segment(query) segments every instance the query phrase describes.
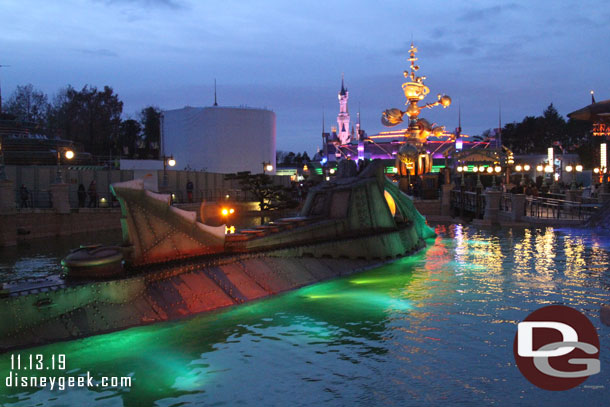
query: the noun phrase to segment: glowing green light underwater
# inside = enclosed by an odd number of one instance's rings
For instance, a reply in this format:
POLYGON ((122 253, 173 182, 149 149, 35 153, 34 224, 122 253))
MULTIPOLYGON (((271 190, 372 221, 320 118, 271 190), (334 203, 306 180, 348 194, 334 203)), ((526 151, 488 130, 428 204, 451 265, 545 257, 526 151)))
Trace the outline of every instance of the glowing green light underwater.
MULTIPOLYGON (((309 286, 271 298, 201 315, 181 321, 155 324, 21 351, 23 355, 40 353, 48 357, 59 354, 66 354, 67 371, 43 372, 32 372, 31 375, 63 376, 78 376, 90 371, 92 376, 130 376, 133 382, 131 389, 112 389, 113 397, 121 397, 125 405, 145 405, 168 396, 177 397, 201 392, 221 379, 232 366, 231 360, 235 355, 224 355, 233 346, 245 346, 244 352, 262 342, 273 340, 298 346, 339 341, 348 331, 367 332, 393 312, 410 312, 414 307, 404 293, 413 279, 411 271, 415 265, 425 261, 425 254, 417 254, 366 272, 309 286)), ((44 405, 54 397, 52 391, 36 389, 8 389, 2 385, 0 389, 0 404, 17 403, 24 391, 44 405)), ((10 354, 0 355, 0 369, 7 372, 10 368, 10 354)), ((103 399, 106 390, 84 388, 83 392, 93 392, 103 399)))

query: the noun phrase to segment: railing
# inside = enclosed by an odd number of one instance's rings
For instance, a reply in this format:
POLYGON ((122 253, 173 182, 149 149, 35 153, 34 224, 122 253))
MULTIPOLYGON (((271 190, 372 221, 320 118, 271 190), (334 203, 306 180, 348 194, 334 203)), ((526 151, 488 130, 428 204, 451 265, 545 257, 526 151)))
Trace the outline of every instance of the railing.
MULTIPOLYGON (((569 201, 564 199, 559 199, 544 197, 535 197, 505 193, 500 196, 499 205, 499 210, 504 213, 512 214, 512 219, 519 220, 523 216, 531 218, 546 219, 569 220, 587 220, 600 208, 601 204, 596 201, 585 199, 584 202, 569 201), (522 213, 516 213, 517 210, 522 213)), ((453 190, 451 193, 451 208, 461 216, 467 215, 476 218, 482 218, 485 212, 486 199, 483 193, 459 190, 453 190)))
POLYGON ((485 195, 478 191, 474 192, 472 191, 452 190, 450 196, 451 207, 455 210, 459 210, 460 215, 463 216, 465 212, 477 218, 482 218, 485 210, 486 200, 485 195))
POLYGON ((52 208, 51 199, 51 194, 49 190, 40 190, 28 191, 28 195, 27 199, 23 200, 21 198, 21 191, 17 190, 17 195, 16 202, 17 208, 52 208))
POLYGON ((600 203, 584 203, 551 198, 533 197, 527 197, 525 204, 525 215, 531 217, 553 219, 586 220, 600 207, 600 203))

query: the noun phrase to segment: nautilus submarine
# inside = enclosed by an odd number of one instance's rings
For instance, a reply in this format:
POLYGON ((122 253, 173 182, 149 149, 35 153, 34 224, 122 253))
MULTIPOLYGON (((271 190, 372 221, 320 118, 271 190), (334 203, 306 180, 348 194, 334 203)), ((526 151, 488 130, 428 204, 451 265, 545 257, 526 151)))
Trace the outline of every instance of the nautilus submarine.
POLYGON ((141 179, 115 184, 111 188, 121 204, 123 243, 115 248, 85 248, 92 251, 104 249, 102 258, 116 259, 116 249, 122 254, 121 267, 113 268, 103 261, 86 263, 75 261, 66 276, 4 283, 0 303, 0 351, 99 334, 141 325, 177 319, 266 297, 324 280, 361 271, 412 253, 424 247, 426 238, 433 237, 434 233, 408 197, 384 175, 381 164, 374 161, 357 175, 354 162, 345 161, 336 179, 320 184, 309 192, 299 217, 281 219, 256 228, 225 235, 224 225, 216 229, 198 222, 194 213, 181 210, 170 205, 170 197, 145 190, 141 179))

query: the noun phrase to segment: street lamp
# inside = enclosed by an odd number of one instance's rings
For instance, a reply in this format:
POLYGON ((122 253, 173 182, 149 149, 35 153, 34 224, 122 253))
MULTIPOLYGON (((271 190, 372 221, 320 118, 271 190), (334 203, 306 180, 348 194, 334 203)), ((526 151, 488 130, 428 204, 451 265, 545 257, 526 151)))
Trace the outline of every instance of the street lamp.
POLYGON ((161 158, 162 158, 163 162, 163 185, 164 189, 168 187, 168 181, 167 166, 174 167, 176 164, 176 162, 172 155, 168 156, 163 155, 161 158))
POLYGON ((492 188, 495 190, 497 190, 496 179, 496 175, 500 173, 502 169, 500 165, 496 165, 493 169, 494 173, 492 179, 492 188))
POLYGON ((482 189, 483 186, 481 182, 480 175, 485 169, 483 165, 482 165, 478 167, 476 165, 473 167, 473 171, 476 172, 477 176, 477 181, 476 188, 478 189, 482 189))
POLYGON ((68 160, 70 160, 74 158, 74 152, 70 149, 66 147, 58 147, 56 148, 57 160, 57 173, 55 183, 60 184, 64 183, 63 182, 62 174, 60 164, 61 166, 61 156, 62 152, 64 153, 64 157, 68 160))
POLYGON ((263 167, 263 174, 267 173, 265 172, 269 172, 273 171, 273 165, 269 162, 264 162, 262 163, 263 167))
POLYGON ((524 169, 522 165, 516 165, 515 167, 515 171, 520 174, 520 181, 519 185, 523 186, 524 184, 524 175, 523 171, 524 169))
POLYGON ((593 170, 595 174, 599 174, 600 178, 601 177, 603 189, 602 191, 606 193, 607 189, 608 182, 606 172, 607 174, 607 168, 604 166, 600 166, 602 167, 597 167, 593 170))
POLYGON ((583 168, 584 167, 580 164, 572 165, 570 164, 565 167, 567 173, 572 173, 573 170, 575 174, 571 174, 571 176, 572 180, 570 189, 572 190, 576 190, 577 189, 576 178, 576 173, 578 172, 582 172, 583 168))

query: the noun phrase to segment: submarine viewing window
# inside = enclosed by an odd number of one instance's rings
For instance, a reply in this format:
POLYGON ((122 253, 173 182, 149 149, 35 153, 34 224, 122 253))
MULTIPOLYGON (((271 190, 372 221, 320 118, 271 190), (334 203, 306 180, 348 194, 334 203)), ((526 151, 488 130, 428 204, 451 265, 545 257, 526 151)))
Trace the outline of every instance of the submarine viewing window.
POLYGON ((389 209, 393 217, 394 216, 396 215, 396 204, 393 198, 390 193, 386 190, 384 190, 384 196, 389 209))
POLYGON ((406 222, 405 217, 397 206, 391 194, 386 190, 384 190, 384 197, 385 199, 391 214, 394 218, 397 223, 402 223, 406 222))

